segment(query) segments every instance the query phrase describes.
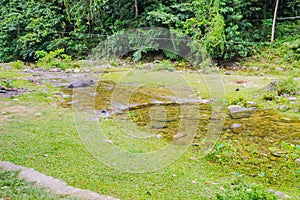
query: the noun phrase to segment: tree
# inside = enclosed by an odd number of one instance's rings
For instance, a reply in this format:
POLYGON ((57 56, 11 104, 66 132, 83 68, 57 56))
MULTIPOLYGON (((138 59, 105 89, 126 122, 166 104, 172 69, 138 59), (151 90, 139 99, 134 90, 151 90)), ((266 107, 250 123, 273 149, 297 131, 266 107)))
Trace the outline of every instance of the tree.
POLYGON ((272 29, 271 42, 273 42, 275 33, 275 27, 276 23, 277 13, 279 2, 279 0, 276 0, 276 3, 275 7, 273 20, 272 29))

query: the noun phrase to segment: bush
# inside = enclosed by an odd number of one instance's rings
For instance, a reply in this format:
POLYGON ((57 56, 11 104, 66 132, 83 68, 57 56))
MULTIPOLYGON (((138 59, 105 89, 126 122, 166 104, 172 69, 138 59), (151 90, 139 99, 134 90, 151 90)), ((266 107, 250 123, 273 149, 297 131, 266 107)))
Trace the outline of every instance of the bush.
POLYGON ((266 100, 271 101, 275 99, 276 95, 277 94, 273 91, 269 91, 265 93, 264 92, 263 99, 266 100))
POLYGON ((297 92, 298 88, 298 86, 296 82, 294 81, 294 77, 289 77, 283 80, 278 82, 276 86, 276 91, 278 95, 289 94, 289 95, 293 95, 297 92))
POLYGON ((22 61, 18 60, 14 62, 10 62, 9 65, 10 66, 14 69, 18 69, 18 70, 26 68, 25 67, 25 65, 22 61))
POLYGON ((70 66, 71 56, 68 55, 63 52, 66 50, 62 49, 57 49, 59 50, 51 51, 48 53, 44 51, 37 51, 35 56, 37 57, 35 58, 39 58, 37 65, 38 67, 42 67, 46 69, 55 68, 59 68, 64 70, 71 67, 70 66))

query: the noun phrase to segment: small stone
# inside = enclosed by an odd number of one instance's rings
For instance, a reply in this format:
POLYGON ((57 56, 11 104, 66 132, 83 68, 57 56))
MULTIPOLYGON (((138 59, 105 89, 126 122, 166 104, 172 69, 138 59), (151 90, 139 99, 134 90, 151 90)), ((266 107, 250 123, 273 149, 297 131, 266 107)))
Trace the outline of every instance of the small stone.
POLYGON ((285 195, 283 193, 279 191, 275 191, 274 194, 280 197, 283 197, 285 195))
POLYGON ((242 66, 241 70, 246 71, 247 69, 247 67, 246 66, 242 66))
POLYGON ((69 68, 65 70, 65 73, 71 73, 73 71, 69 68))
POLYGON ((287 98, 291 96, 288 94, 282 94, 282 96, 287 98))
POLYGON ((192 184, 196 184, 198 182, 196 180, 192 180, 192 184))
POLYGON ((276 157, 280 157, 284 156, 285 153, 286 155, 286 152, 284 152, 279 149, 272 147, 271 146, 268 150, 270 151, 272 155, 276 157))
POLYGON ((264 75, 264 73, 261 73, 258 75, 263 77, 264 75))
POLYGON ((166 125, 152 125, 152 128, 155 129, 161 129, 168 128, 168 126, 166 125))
POLYGON ((298 100, 297 99, 296 97, 288 97, 287 100, 294 101, 298 100))
POLYGON ((76 68, 75 70, 74 68, 74 73, 79 73, 80 71, 80 69, 76 68))
POLYGON ((188 134, 182 133, 178 133, 174 135, 173 138, 176 139, 182 138, 186 136, 188 134))
POLYGON ((243 131, 243 127, 242 124, 235 123, 233 124, 232 124, 230 128, 231 128, 231 129, 234 133, 238 133, 242 131, 243 131))
POLYGON ((156 138, 160 139, 164 137, 160 134, 158 134, 157 133, 156 138))
POLYGON ((79 100, 75 100, 70 102, 66 103, 69 105, 71 105, 79 103, 79 100))
POLYGON ((62 69, 58 68, 52 68, 54 69, 50 69, 49 72, 62 72, 62 69))
POLYGON ((108 139, 106 139, 102 141, 105 141, 103 142, 109 143, 113 143, 113 141, 108 139))
POLYGON ((71 95, 67 94, 62 94, 62 98, 66 99, 71 97, 71 95))
POLYGON ((289 110, 289 107, 288 106, 284 104, 284 105, 279 106, 278 110, 285 112, 285 111, 289 110))
POLYGON ((231 75, 233 73, 231 71, 227 71, 226 70, 225 75, 231 75))
POLYGON ((252 69, 254 71, 258 71, 259 69, 259 67, 253 66, 252 69))
POLYGON ((281 72, 285 70, 284 69, 280 67, 277 67, 276 70, 277 71, 281 72))
POLYGON ((91 92, 91 96, 95 97, 99 94, 97 92, 93 92, 92 94, 91 92))
POLYGON ((248 101, 246 101, 246 104, 249 105, 253 106, 256 105, 256 102, 248 101))
POLYGON ((300 165, 300 158, 298 158, 294 161, 296 161, 296 163, 300 165))

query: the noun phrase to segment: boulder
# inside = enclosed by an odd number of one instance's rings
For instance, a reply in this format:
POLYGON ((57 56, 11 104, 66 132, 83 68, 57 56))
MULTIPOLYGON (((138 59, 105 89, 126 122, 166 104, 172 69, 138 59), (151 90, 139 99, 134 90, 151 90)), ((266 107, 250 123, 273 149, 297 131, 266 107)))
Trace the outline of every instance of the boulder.
POLYGON ((90 80, 82 80, 75 82, 71 83, 68 87, 69 88, 75 88, 86 87, 90 86, 95 83, 93 80, 89 79, 90 80))
POLYGON ((244 118, 251 116, 252 112, 253 114, 254 108, 244 108, 240 106, 236 105, 230 105, 229 107, 228 105, 229 112, 230 110, 230 114, 233 119, 237 119, 244 118))

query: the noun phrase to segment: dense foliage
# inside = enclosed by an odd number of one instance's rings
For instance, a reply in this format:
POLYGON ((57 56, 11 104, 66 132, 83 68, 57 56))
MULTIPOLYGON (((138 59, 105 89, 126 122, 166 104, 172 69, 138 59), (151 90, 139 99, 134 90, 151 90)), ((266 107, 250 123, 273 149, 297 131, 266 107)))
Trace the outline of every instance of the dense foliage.
MULTIPOLYGON (((2 0, 0 4, 0 62, 5 62, 20 59, 27 61, 37 60, 37 52, 44 51, 48 52, 64 48, 67 54, 75 58, 81 58, 87 55, 93 47, 110 35, 115 34, 123 30, 140 27, 157 26, 170 28, 187 34, 191 37, 201 42, 215 59, 226 59, 247 56, 257 49, 257 41, 263 44, 270 40, 272 20, 276 0, 252 0, 248 1, 242 0, 158 0, 133 1, 119 0, 58 0, 54 1, 40 0, 2 0)), ((283 38, 288 36, 299 38, 299 21, 277 21, 276 37, 283 38)), ((300 0, 280 1, 278 17, 290 17, 300 15, 300 0)))

